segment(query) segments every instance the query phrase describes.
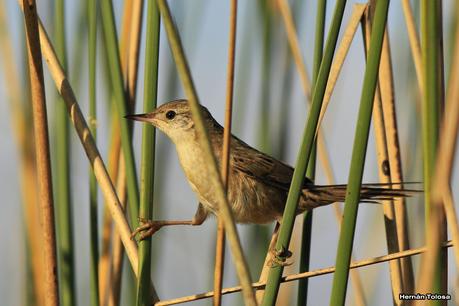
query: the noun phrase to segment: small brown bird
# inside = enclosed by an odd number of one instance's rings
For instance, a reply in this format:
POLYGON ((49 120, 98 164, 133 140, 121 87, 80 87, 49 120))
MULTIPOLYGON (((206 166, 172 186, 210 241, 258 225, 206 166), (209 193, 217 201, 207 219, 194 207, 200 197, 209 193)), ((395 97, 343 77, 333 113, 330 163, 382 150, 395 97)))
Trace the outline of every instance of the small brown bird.
MULTIPOLYGON (((228 200, 236 222, 262 224, 281 220, 283 213, 294 169, 286 164, 253 148, 233 135, 231 139, 230 156, 230 171, 228 185, 228 200)), ((208 181, 207 168, 196 134, 190 108, 187 100, 178 100, 164 104, 150 113, 126 116, 126 118, 149 123, 158 128, 170 138, 175 145, 181 165, 192 188, 200 202, 198 209, 193 219, 189 221, 157 221, 141 220, 142 225, 133 234, 141 233, 140 240, 150 236, 163 226, 180 224, 199 225, 206 219, 209 213, 218 213, 218 204, 214 193, 208 181)), ((298 205, 297 213, 299 213, 336 202, 344 201, 346 193, 346 185, 314 185, 311 180, 305 177, 301 196, 298 205)), ((363 202, 375 202, 410 195, 410 191, 406 190, 376 187, 379 184, 363 184, 360 197, 363 202)), ((201 106, 204 123, 208 131, 213 151, 219 164, 222 157, 223 135, 223 127, 216 121, 205 107, 201 106)))

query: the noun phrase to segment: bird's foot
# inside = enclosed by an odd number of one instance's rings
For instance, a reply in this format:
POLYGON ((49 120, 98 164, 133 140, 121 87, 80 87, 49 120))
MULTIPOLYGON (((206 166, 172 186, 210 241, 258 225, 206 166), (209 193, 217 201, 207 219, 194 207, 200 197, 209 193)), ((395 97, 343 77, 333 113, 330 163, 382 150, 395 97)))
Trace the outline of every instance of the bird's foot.
POLYGON ((269 264, 270 267, 281 266, 283 267, 292 265, 294 261, 288 262, 286 260, 292 256, 292 252, 290 252, 287 248, 283 247, 279 250, 275 249, 271 249, 270 251, 271 255, 271 258, 268 264, 269 264))
POLYGON ((144 240, 149 237, 150 237, 154 234, 165 225, 164 222, 160 221, 154 221, 139 217, 138 219, 139 223, 139 226, 133 231, 131 235, 131 239, 135 239, 135 235, 139 234, 138 241, 140 241, 144 240))

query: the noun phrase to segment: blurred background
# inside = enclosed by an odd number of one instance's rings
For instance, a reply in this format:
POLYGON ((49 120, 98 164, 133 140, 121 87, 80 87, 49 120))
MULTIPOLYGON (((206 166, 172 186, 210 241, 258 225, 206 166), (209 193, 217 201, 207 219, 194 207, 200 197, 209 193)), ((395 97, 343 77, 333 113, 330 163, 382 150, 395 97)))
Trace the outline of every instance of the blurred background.
MULTIPOLYGON (((275 1, 247 1, 239 1, 233 123, 233 133, 249 144, 294 166, 308 112, 306 101, 288 44, 283 21, 275 1)), ((20 176, 21 158, 12 117, 11 95, 8 90, 14 77, 18 77, 23 98, 23 111, 29 111, 26 58, 23 17, 16 0, 1 0, 0 9, 5 27, 0 27, 3 37, 8 34, 14 52, 12 59, 0 58, 0 192, 2 196, 0 214, 0 300, 2 305, 29 305, 31 293, 30 247, 26 242, 25 216, 20 176), (12 61, 15 71, 8 71, 5 60, 12 61)), ((205 105, 219 122, 223 124, 228 45, 229 1, 189 0, 170 0, 172 13, 180 33, 201 103, 205 105)), ((152 277, 161 300, 212 290, 216 227, 216 218, 210 218, 200 227, 177 226, 164 228, 153 236, 153 260, 152 277)), ((403 13, 401 1, 391 1, 388 23, 394 72, 395 97, 404 180, 410 182, 423 181, 419 106, 420 96, 403 13)), ((365 65, 362 34, 358 29, 340 74, 322 125, 327 148, 336 184, 347 182, 365 65)), ((71 205, 74 251, 76 300, 78 305, 89 305, 89 163, 72 126, 70 132, 71 205)), ((154 219, 169 220, 190 219, 194 214, 198 203, 180 167, 173 145, 162 133, 157 132, 154 219)), ((88 114, 87 21, 85 1, 65 1, 68 75, 84 114, 88 114)), ((360 204, 353 252, 355 260, 387 254, 382 205, 360 204)), ((311 270, 335 265, 339 230, 332 206, 315 209, 312 229, 311 270)), ((98 145, 105 162, 108 158, 111 136, 113 111, 101 30, 99 26, 97 79, 98 145)), ((294 0, 290 2, 296 24, 302 52, 308 73, 312 75, 315 20, 317 5, 316 0, 294 0)), ((248 259, 253 280, 258 280, 274 224, 264 226, 238 225, 244 251, 248 259)), ((388 305, 392 300, 388 263, 383 263, 359 269, 367 305, 388 305)), ((159 71, 158 104, 185 97, 172 59, 165 32, 161 28, 159 71)), ((424 196, 416 196, 407 200, 410 242, 413 248, 424 245, 424 196)), ((443 23, 446 78, 448 74, 459 4, 453 0, 443 0, 443 23)), ((56 119, 57 92, 44 64, 53 173, 55 169, 56 119)), ((314 305, 328 305, 333 274, 309 279, 309 301, 314 305)), ((365 164, 364 182, 379 182, 374 131, 372 127, 365 164)), ((53 42, 55 1, 40 0, 37 10, 53 42)), ((125 259, 120 305, 129 305, 135 293, 135 283, 125 259)), ((142 112, 145 38, 145 21, 141 39, 136 113, 142 112)), ((301 216, 297 218, 292 246, 294 264, 286 269, 286 274, 298 272, 301 216)), ((281 286, 279 305, 296 305, 296 281, 281 286)), ((224 282, 224 288, 238 284, 230 253, 227 249, 224 282)), ((136 164, 140 167, 141 123, 134 125, 134 143, 136 164)), ((449 255, 449 294, 457 291, 456 266, 449 255)), ((119 34, 124 1, 114 0, 113 4, 119 34)), ((240 293, 223 296, 223 305, 242 305, 240 293)), ((328 183, 322 165, 318 161, 316 181, 319 185, 328 183)), ((328 0, 326 15, 326 34, 336 1, 328 0)), ((341 35, 347 23, 355 1, 347 1, 341 35)), ((104 210, 102 197, 99 193, 99 227, 102 232, 104 210)), ((351 283, 347 295, 349 305, 354 305, 354 292, 351 283)), ((419 2, 411 0, 415 18, 419 21, 419 2)), ((459 170, 456 162, 452 186, 458 186, 459 170)), ((188 305, 211 305, 211 300, 200 300, 188 305)), ((419 267, 419 256, 413 256, 415 274, 419 267)), ((26 125, 32 126, 32 118, 26 116, 26 125)), ((459 191, 455 187, 454 196, 458 199, 459 191)))

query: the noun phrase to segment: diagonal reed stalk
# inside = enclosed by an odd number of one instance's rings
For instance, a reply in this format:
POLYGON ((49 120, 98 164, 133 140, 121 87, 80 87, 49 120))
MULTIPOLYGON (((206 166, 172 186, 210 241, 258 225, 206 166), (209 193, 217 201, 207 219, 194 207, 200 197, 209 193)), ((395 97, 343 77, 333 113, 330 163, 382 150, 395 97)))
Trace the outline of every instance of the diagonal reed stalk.
MULTIPOLYGON (((58 247, 60 291, 60 299, 63 304, 71 306, 76 304, 75 287, 74 281, 75 275, 74 258, 72 210, 71 205, 70 188, 71 184, 70 177, 70 153, 69 122, 65 106, 61 97, 57 96, 55 105, 56 111, 56 128, 54 132, 56 150, 55 163, 55 182, 56 212, 57 216, 56 220, 58 233, 57 237, 58 247)), ((55 5, 54 16, 55 44, 56 52, 64 70, 68 73, 66 40, 65 11, 65 4, 64 0, 56 0, 55 5)))
MULTIPOLYGON (((230 5, 230 24, 228 54, 227 75, 226 92, 225 117, 222 154, 221 171, 222 182, 227 194, 230 170, 229 166, 230 162, 230 150, 231 136, 232 116, 234 89, 234 80, 235 58, 237 23, 237 0, 231 0, 230 5)), ((221 306, 221 294, 220 292, 222 288, 224 267, 225 243, 225 237, 224 222, 221 217, 218 217, 218 223, 216 247, 216 255, 214 273, 214 290, 215 294, 213 302, 214 306, 221 306)))
MULTIPOLYGON (((314 49, 313 68, 313 73, 312 86, 315 86, 323 55, 324 33, 325 29, 326 9, 327 0, 319 0, 317 6, 314 49)), ((299 272, 309 271, 312 234, 313 210, 306 212, 303 219, 302 235, 301 250, 299 268, 299 272)), ((308 291, 308 278, 299 281, 298 288, 298 292, 297 305, 299 306, 307 304, 308 291)), ((313 181, 315 180, 317 147, 317 141, 316 139, 308 165, 306 176, 313 181)))
POLYGON ((330 305, 344 305, 345 301, 352 248, 360 194, 364 164, 374 99, 377 82, 380 59, 389 5, 389 0, 379 0, 376 5, 374 19, 370 41, 370 45, 365 73, 360 106, 357 122, 356 130, 348 183, 346 194, 344 214, 337 250, 336 266, 331 295, 330 305))
MULTIPOLYGON (((350 269, 354 270, 361 267, 371 266, 376 264, 388 262, 390 261, 425 253, 427 251, 427 247, 422 247, 420 248, 412 249, 387 255, 370 258, 350 263, 350 269)), ((210 292, 200 293, 173 299, 160 301, 154 304, 154 306, 162 306, 173 305, 190 302, 213 297, 214 293, 215 292, 211 291, 210 292)), ((337 270, 333 267, 324 268, 312 271, 289 275, 282 277, 282 283, 298 280, 304 278, 309 278, 333 273, 337 270)), ((242 290, 241 286, 236 286, 234 287, 224 288, 221 294, 229 294, 239 292, 242 290)), ((251 284, 253 288, 259 290, 263 289, 266 286, 266 282, 259 282, 251 284)), ((441 244, 441 248, 448 248, 453 246, 452 240, 441 244)))
POLYGON ((410 0, 401 0, 403 8, 403 11, 409 39, 410 47, 415 68, 416 74, 421 95, 424 95, 423 70, 423 66, 421 54, 421 48, 416 28, 416 23, 414 19, 414 15, 411 7, 410 0))
POLYGON ((36 8, 36 4, 34 0, 23 0, 22 2, 25 24, 31 91, 36 157, 38 184, 38 195, 41 213, 41 224, 43 232, 43 248, 45 264, 45 286, 46 290, 45 299, 45 304, 49 306, 55 306, 59 305, 59 294, 57 274, 57 259, 56 246, 55 225, 50 157, 48 127, 46 110, 44 80, 43 73, 41 48, 40 44, 39 35, 38 18, 36 8))
POLYGON ((243 289, 243 295, 246 305, 256 305, 254 294, 251 285, 251 280, 246 261, 244 257, 234 220, 228 202, 212 151, 206 129, 203 123, 202 116, 200 112, 198 96, 192 80, 187 61, 185 57, 183 48, 176 28, 173 23, 171 13, 168 5, 165 0, 158 0, 158 4, 162 15, 172 53, 187 97, 189 101, 193 118, 194 118, 195 126, 198 137, 198 141, 203 149, 204 157, 208 162, 209 182, 214 188, 218 200, 220 216, 224 222, 225 231, 226 230, 238 277, 243 289))
MULTIPOLYGON (((159 49, 160 43, 160 17, 156 1, 149 1, 148 6, 146 44, 144 83, 144 105, 143 110, 146 114, 156 108, 157 100, 158 76, 159 49)), ((150 220, 152 219, 154 183, 155 155, 155 130, 152 125, 146 124, 143 125, 142 144, 141 173, 141 185, 139 217, 150 220)), ((151 305, 150 281, 151 269, 151 237, 139 242, 139 277, 137 283, 137 305, 151 305)))
MULTIPOLYGON (((90 168, 89 173, 89 184, 90 194, 89 198, 90 210, 90 289, 91 291, 90 296, 91 306, 97 306, 100 304, 99 287, 99 275, 98 266, 99 258, 98 219, 98 192, 96 179, 90 168)), ((89 115, 88 119, 91 132, 96 142, 97 132, 96 96, 96 71, 97 37, 97 2, 95 1, 87 0, 88 28, 88 58, 89 68, 88 72, 89 94, 89 115)), ((64 103, 61 104, 65 107, 64 103)))
MULTIPOLYGON (((311 109, 308 116, 308 120, 304 131, 303 138, 299 152, 289 192, 277 243, 275 249, 278 254, 286 253, 288 249, 296 213, 296 208, 298 201, 308 162, 311 155, 313 145, 323 98, 335 48, 346 2, 345 0, 341 0, 336 3, 335 10, 326 45, 324 55, 314 90, 311 109)), ((262 306, 274 305, 277 297, 283 270, 283 266, 278 265, 272 267, 269 274, 265 293, 263 299, 262 306)), ((278 256, 280 260, 285 260, 285 256, 278 256)))

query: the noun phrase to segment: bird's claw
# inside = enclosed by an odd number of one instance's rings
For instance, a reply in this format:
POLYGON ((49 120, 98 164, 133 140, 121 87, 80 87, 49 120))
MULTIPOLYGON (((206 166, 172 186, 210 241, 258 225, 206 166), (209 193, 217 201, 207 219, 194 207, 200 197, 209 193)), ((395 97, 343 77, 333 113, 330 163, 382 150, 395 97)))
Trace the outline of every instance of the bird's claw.
POLYGON ((146 239, 150 237, 158 231, 163 225, 162 223, 154 221, 139 217, 138 219, 139 223, 139 225, 132 233, 130 237, 133 241, 138 233, 139 235, 137 241, 141 241, 146 239))
POLYGON ((272 257, 268 263, 270 267, 281 266, 283 267, 292 265, 294 261, 288 262, 286 260, 292 256, 292 252, 290 252, 287 248, 283 247, 279 250, 275 249, 271 249, 271 253, 272 257))

